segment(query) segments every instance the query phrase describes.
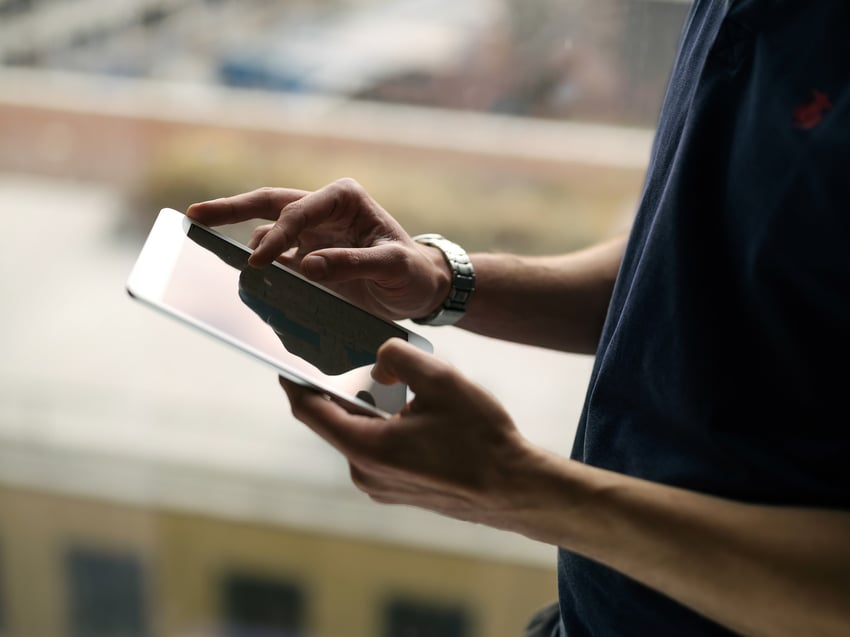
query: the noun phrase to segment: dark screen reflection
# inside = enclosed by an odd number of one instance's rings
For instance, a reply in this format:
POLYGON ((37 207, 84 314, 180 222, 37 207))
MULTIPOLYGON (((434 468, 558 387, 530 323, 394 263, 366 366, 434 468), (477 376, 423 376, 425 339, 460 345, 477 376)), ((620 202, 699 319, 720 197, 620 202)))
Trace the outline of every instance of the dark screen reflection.
POLYGON ((260 269, 248 266, 246 251, 192 224, 188 233, 190 239, 213 253, 230 266, 240 271, 238 289, 238 297, 274 331, 287 351, 305 360, 326 375, 334 376, 375 363, 377 350, 383 342, 392 337, 406 338, 404 331, 352 305, 325 293, 309 283, 273 265, 260 269))

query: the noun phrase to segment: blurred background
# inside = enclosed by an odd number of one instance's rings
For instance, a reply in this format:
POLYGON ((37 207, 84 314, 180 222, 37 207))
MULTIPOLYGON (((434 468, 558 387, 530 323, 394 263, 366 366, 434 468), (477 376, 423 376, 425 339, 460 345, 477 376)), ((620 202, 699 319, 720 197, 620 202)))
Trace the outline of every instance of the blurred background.
MULTIPOLYGON (((440 232, 472 249, 547 254, 583 247, 628 229, 646 166, 655 122, 689 2, 674 0, 0 0, 0 241, 3 351, 0 363, 0 635, 19 637, 511 637, 519 635, 530 613, 556 599, 555 547, 413 509, 376 505, 349 484, 347 465, 291 416, 285 397, 268 369, 129 300, 123 285, 157 210, 272 184, 312 189, 344 175, 358 180, 412 232, 440 232)), ((502 343, 453 329, 417 327, 444 357, 500 397, 525 435, 559 454, 569 454, 592 359, 502 343)), ((250 229, 244 224, 227 230, 242 239, 250 229)))

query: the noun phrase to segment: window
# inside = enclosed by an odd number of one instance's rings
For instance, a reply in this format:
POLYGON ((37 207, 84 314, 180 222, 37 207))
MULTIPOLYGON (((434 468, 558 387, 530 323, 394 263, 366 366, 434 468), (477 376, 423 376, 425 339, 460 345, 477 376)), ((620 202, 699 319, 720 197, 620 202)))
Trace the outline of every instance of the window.
POLYGON ((305 596, 301 588, 292 583, 272 578, 238 573, 225 576, 223 583, 223 607, 225 619, 225 637, 296 637, 304 634, 305 606, 305 596))
POLYGON ((383 637, 470 637, 472 634, 470 618, 466 610, 460 606, 433 603, 401 598, 397 598, 388 603, 385 610, 383 637))
POLYGON ((76 548, 69 551, 67 558, 67 588, 70 599, 70 632, 73 637, 146 637, 150 634, 147 623, 148 618, 143 567, 139 559, 131 555, 76 548))

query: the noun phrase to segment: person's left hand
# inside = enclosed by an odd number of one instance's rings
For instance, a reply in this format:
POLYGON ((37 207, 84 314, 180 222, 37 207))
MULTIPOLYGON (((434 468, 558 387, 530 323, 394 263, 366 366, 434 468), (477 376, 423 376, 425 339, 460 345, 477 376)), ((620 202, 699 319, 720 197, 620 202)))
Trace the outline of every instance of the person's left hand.
POLYGON ((291 402, 293 414, 336 448, 348 459, 353 483, 377 502, 413 505, 456 518, 516 530, 509 512, 526 503, 522 487, 526 470, 535 463, 533 447, 519 432, 502 406, 484 389, 468 380, 449 364, 399 339, 390 339, 380 348, 373 376, 381 383, 404 382, 411 388, 416 397, 399 413, 388 419, 354 415, 315 391, 281 380, 291 402))

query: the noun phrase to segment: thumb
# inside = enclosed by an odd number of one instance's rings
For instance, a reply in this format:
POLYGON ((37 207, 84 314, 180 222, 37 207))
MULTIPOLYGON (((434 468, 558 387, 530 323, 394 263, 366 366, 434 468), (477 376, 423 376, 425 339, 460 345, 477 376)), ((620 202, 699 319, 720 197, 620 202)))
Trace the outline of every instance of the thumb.
POLYGON ((330 248, 314 251, 305 256, 300 264, 301 271, 310 279, 317 282, 338 283, 360 279, 368 279, 384 285, 395 279, 400 271, 399 264, 404 259, 403 248, 394 242, 366 248, 330 248))
POLYGON ((446 391, 450 391, 454 384, 453 380, 454 370, 448 363, 399 338, 391 338, 380 347, 377 354, 377 361, 372 371, 373 378, 383 384, 404 383, 418 396, 425 398, 431 395, 438 395, 444 398, 446 391))

